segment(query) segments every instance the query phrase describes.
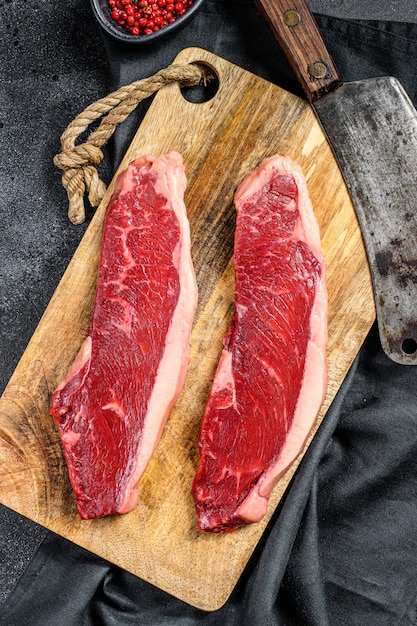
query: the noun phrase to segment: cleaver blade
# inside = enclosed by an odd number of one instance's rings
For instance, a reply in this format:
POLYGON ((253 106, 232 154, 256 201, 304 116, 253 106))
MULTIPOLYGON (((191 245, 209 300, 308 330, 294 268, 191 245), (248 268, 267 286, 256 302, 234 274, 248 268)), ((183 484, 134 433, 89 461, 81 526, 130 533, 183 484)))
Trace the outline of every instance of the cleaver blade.
POLYGON ((371 273, 380 340, 383 349, 387 356, 397 363, 408 365, 417 364, 417 112, 399 81, 393 77, 379 77, 344 84, 332 59, 326 48, 315 20, 304 0, 296 0, 289 3, 285 0, 256 0, 256 4, 268 22, 305 92, 329 141, 345 181, 356 212, 365 246, 371 273))

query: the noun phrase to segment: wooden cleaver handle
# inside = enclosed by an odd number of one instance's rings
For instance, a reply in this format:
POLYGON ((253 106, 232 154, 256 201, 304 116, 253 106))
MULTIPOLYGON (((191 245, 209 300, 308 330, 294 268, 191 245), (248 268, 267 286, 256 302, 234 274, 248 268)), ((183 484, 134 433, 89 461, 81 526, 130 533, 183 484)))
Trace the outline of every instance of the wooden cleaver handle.
POLYGON ((305 0, 254 0, 256 5, 265 18, 290 63, 310 102, 315 100, 329 92, 333 91, 342 84, 338 71, 325 45, 316 22, 305 0))

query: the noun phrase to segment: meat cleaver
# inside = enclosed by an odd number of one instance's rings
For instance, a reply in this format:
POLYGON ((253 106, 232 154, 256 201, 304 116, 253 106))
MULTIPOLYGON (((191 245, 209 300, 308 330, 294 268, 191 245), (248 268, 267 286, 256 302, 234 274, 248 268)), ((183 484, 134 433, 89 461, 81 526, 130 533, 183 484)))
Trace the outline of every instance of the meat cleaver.
POLYGON ((371 272, 380 339, 384 352, 394 361, 401 364, 417 364, 417 112, 398 80, 392 77, 373 78, 344 84, 322 38, 316 22, 306 3, 302 0, 255 0, 290 63, 312 106, 333 150, 350 194, 360 224, 371 272))

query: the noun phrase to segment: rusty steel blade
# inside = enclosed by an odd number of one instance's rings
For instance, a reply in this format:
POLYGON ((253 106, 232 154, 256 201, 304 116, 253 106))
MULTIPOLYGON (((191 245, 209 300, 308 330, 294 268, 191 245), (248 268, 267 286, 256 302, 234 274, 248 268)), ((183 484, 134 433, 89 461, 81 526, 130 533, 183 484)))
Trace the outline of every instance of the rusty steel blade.
POLYGON ((404 364, 417 364, 417 112, 400 83, 393 77, 382 77, 344 84, 337 91, 314 102, 313 106, 331 145, 342 172, 359 220, 372 276, 380 337, 384 352, 396 362, 404 364))

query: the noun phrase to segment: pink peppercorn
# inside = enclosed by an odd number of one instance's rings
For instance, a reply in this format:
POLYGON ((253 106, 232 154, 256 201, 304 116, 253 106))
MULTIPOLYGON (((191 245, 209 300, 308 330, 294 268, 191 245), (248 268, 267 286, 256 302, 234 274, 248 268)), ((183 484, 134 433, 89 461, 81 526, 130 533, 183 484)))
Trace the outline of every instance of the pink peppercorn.
POLYGON ((174 21, 186 12, 186 10, 192 6, 194 0, 177 0, 173 3, 172 0, 108 0, 111 18, 120 25, 127 29, 133 36, 148 35, 158 31, 174 21))

